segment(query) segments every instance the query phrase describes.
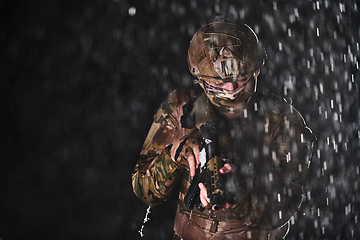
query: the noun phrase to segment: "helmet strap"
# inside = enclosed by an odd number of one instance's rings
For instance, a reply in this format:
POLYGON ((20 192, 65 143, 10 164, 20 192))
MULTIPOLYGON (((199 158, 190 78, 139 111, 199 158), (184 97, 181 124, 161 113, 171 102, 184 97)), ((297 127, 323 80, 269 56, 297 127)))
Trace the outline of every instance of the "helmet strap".
POLYGON ((254 84, 254 92, 257 92, 257 78, 260 73, 260 69, 259 69, 253 73, 253 77, 255 81, 254 84))
POLYGON ((254 92, 257 92, 257 76, 259 76, 254 73, 253 77, 255 82, 254 83, 254 92))

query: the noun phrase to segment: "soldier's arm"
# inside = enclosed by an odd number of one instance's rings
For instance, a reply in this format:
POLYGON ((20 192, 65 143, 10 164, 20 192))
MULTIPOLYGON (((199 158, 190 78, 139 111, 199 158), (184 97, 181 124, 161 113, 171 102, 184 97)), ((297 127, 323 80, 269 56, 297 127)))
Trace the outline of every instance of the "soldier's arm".
POLYGON ((195 97, 192 93, 184 90, 176 90, 169 96, 167 100, 162 103, 157 113, 154 117, 154 121, 144 143, 140 154, 140 158, 136 164, 134 173, 132 175, 132 183, 133 189, 138 198, 149 205, 155 205, 163 202, 168 199, 176 183, 180 176, 182 171, 173 161, 170 156, 170 149, 173 143, 180 137, 186 134, 186 129, 182 128, 180 124, 180 120, 182 113, 182 106, 192 98, 195 97))
POLYGON ((311 131, 306 125, 300 114, 291 106, 284 105, 280 110, 280 114, 272 115, 269 119, 270 134, 268 154, 266 158, 262 161, 260 183, 260 192, 255 193, 255 199, 253 217, 258 217, 261 219, 260 224, 264 228, 268 228, 275 229, 286 223, 296 212, 300 206, 303 199, 303 189, 307 184, 307 179, 312 153, 313 145, 316 138, 311 131))

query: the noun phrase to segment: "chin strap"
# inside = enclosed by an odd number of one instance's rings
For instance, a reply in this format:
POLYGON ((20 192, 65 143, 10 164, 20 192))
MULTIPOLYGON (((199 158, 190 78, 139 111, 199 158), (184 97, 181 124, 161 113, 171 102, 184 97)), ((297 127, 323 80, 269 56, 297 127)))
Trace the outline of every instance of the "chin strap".
POLYGON ((258 74, 254 73, 253 75, 254 81, 255 79, 254 88, 254 92, 257 92, 257 78, 258 74))
POLYGON ((260 69, 259 69, 253 73, 253 76, 255 80, 254 87, 254 92, 257 92, 257 78, 260 73, 260 69))

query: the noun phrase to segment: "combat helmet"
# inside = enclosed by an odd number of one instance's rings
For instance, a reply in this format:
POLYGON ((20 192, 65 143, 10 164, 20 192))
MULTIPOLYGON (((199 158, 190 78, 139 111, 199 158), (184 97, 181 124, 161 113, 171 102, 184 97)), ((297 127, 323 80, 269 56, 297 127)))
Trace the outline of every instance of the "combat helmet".
POLYGON ((197 77, 200 85, 204 90, 211 102, 221 111, 233 113, 232 112, 240 112, 243 108, 239 102, 247 101, 252 92, 256 92, 257 78, 260 68, 265 64, 265 52, 260 43, 254 31, 247 25, 241 23, 237 24, 223 17, 218 17, 207 25, 201 27, 194 35, 190 43, 188 50, 188 62, 189 70, 193 76, 197 77), (228 82, 241 83, 238 88, 231 91, 226 91, 216 87, 216 84, 230 83, 228 82))

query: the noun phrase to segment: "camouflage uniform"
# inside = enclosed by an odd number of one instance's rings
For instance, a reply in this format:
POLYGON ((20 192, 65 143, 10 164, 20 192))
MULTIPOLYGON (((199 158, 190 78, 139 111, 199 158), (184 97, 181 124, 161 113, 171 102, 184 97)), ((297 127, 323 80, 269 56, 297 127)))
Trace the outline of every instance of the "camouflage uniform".
POLYGON ((228 209, 199 211, 195 209, 187 209, 184 205, 183 200, 191 181, 188 171, 174 163, 171 158, 169 151, 172 145, 176 143, 178 139, 197 128, 184 128, 181 124, 181 117, 188 106, 195 106, 197 102, 206 101, 206 95, 196 98, 195 92, 191 90, 175 90, 160 106, 142 149, 139 160, 132 176, 132 181, 134 192, 142 201, 151 206, 159 204, 167 200, 174 188, 177 181, 185 175, 179 197, 179 205, 175 222, 175 233, 184 239, 278 239, 285 235, 288 227, 287 222, 300 206, 302 199, 303 188, 306 184, 312 149, 315 138, 299 113, 286 100, 270 95, 255 92, 252 98, 252 106, 245 112, 244 116, 227 122, 220 137, 221 154, 224 159, 229 159, 233 166, 236 177, 238 197, 235 203, 228 209))

